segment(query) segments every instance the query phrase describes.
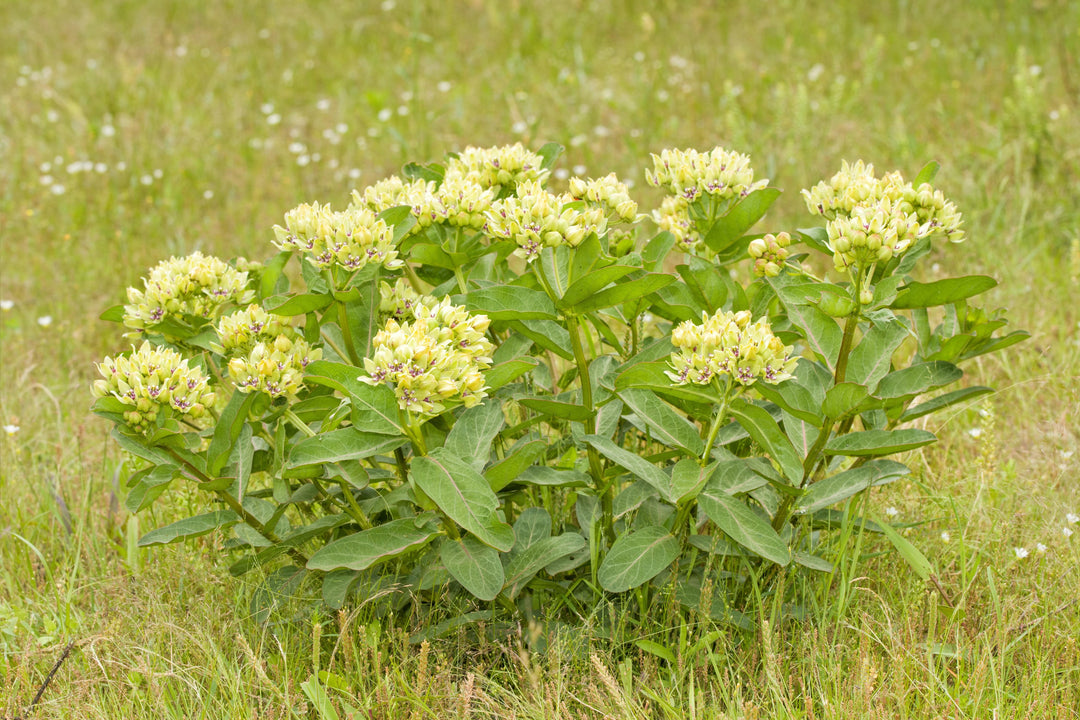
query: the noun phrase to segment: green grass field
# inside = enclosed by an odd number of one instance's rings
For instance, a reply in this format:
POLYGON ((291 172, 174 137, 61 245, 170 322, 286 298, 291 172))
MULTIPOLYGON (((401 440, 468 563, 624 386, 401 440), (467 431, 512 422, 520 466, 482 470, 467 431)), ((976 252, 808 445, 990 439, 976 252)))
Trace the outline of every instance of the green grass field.
POLYGON ((480 0, 274 2, 7 1, 0 5, 0 443, 0 718, 20 716, 69 642, 75 645, 31 715, 35 718, 332 718, 300 686, 323 670, 331 705, 346 718, 344 700, 366 718, 516 717, 521 718, 1080 718, 1080 347, 1080 4, 1073 0, 861 3, 487 2, 480 0), (797 192, 857 158, 913 176, 930 159, 942 164, 936 183, 965 212, 966 243, 938 249, 926 272, 993 275, 999 282, 985 304, 1008 307, 1011 326, 1031 331, 1031 340, 968 366, 965 382, 995 386, 997 393, 927 423, 942 441, 906 458, 916 476, 874 492, 868 501, 906 531, 938 569, 943 593, 925 585, 883 541, 869 536, 842 563, 815 621, 772 623, 753 637, 728 627, 672 627, 659 617, 646 638, 669 649, 669 660, 608 639, 603 626, 567 634, 536 626, 477 642, 453 633, 418 646, 408 636, 443 617, 375 618, 365 606, 339 614, 313 612, 309 597, 286 598, 265 624, 251 614, 255 577, 231 578, 218 536, 152 550, 134 548, 138 534, 195 510, 195 497, 129 518, 115 477, 123 457, 88 409, 95 360, 125 348, 124 337, 97 316, 162 258, 197 251, 262 259, 273 253, 270 228, 300 201, 346 204, 350 193, 395 172, 404 162, 438 160, 447 151, 519 141, 534 148, 553 140, 568 148, 558 167, 576 174, 628 177, 644 210, 660 202, 642 175, 650 153, 666 147, 727 147, 749 153, 758 173, 786 192, 761 226, 777 230, 813 224, 797 192))

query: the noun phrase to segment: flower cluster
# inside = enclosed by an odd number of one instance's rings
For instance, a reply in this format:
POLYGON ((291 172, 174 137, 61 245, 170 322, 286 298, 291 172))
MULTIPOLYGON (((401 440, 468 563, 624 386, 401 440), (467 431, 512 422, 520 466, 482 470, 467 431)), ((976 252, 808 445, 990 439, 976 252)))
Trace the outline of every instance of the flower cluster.
POLYGON ((897 172, 888 173, 879 179, 874 175, 873 166, 859 161, 849 165, 845 160, 840 171, 830 179, 801 192, 809 209, 829 220, 827 228, 837 270, 867 266, 876 262, 885 262, 909 249, 915 241, 939 232, 953 242, 963 241, 964 233, 960 228, 962 217, 952 202, 948 201, 940 191, 925 182, 916 189, 897 172))
POLYGON ((254 304, 242 310, 223 317, 216 328, 225 354, 229 358, 228 367, 229 375, 240 392, 264 392, 272 397, 295 396, 302 384, 304 370, 309 363, 321 358, 321 349, 312 347, 287 323, 289 319, 268 313, 259 306, 254 304))
POLYGON ((788 256, 786 248, 790 245, 791 237, 787 232, 782 232, 777 235, 767 234, 750 242, 748 249, 749 255, 755 259, 754 272, 758 277, 774 277, 778 276, 788 256))
POLYGON ((604 235, 607 230, 607 221, 604 209, 597 207, 579 209, 570 205, 576 201, 569 195, 558 196, 546 191, 539 181, 527 180, 518 185, 516 194, 503 200, 496 201, 487 215, 486 232, 493 237, 501 239, 513 239, 519 247, 514 254, 531 262, 538 256, 543 248, 564 245, 575 247, 591 234, 604 235))
POLYGON ((751 324, 751 313, 747 311, 731 313, 719 309, 713 316, 703 313, 701 325, 686 320, 672 331, 672 342, 679 351, 672 353, 670 361, 673 371, 666 374, 677 384, 710 384, 716 376, 727 375, 745 387, 760 379, 772 385, 790 378, 796 362, 791 349, 773 334, 766 318, 751 324))
POLYGON ((486 148, 467 147, 456 157, 450 158, 446 166, 445 181, 457 182, 460 178, 483 188, 500 189, 504 187, 512 187, 527 181, 542 181, 549 172, 543 169, 543 157, 527 149, 520 143, 506 146, 486 148))
POLYGON ((571 178, 569 185, 570 194, 576 199, 600 206, 613 219, 617 218, 625 222, 632 222, 636 219, 638 204, 629 197, 629 190, 625 183, 619 181, 616 173, 611 173, 602 178, 586 180, 578 177, 571 178))
POLYGON ((320 267, 339 265, 349 270, 358 270, 370 263, 380 264, 389 269, 399 267, 402 263, 394 246, 393 229, 368 208, 353 206, 342 212, 332 211, 329 205, 303 204, 285 214, 286 227, 274 226, 275 245, 283 250, 298 250, 306 255, 311 262, 320 267))
POLYGON ((767 180, 754 181, 754 173, 747 155, 717 147, 707 152, 694 150, 664 149, 660 155, 652 154, 654 167, 652 171, 646 170, 646 179, 651 185, 662 188, 691 202, 706 194, 718 201, 737 200, 768 184, 767 180))
POLYGON ((389 208, 402 205, 409 206, 418 223, 412 232, 418 232, 431 225, 443 223, 456 227, 467 227, 476 230, 482 229, 486 221, 485 215, 495 198, 495 192, 459 175, 447 178, 438 184, 420 179, 407 182, 396 176, 385 179, 367 188, 362 192, 353 190, 353 206, 365 207, 377 213, 389 208))
POLYGON ((197 251, 185 257, 172 257, 157 264, 143 280, 145 290, 129 287, 127 293, 128 303, 124 308, 124 324, 130 328, 143 329, 161 322, 167 317, 183 318, 184 314, 208 319, 226 302, 242 303, 250 300, 251 292, 246 289, 248 274, 237 270, 218 258, 197 251))
POLYGON ((381 318, 386 319, 391 318, 399 322, 407 316, 411 317, 413 308, 425 298, 433 301, 434 299, 427 296, 423 296, 413 288, 406 278, 400 278, 391 286, 386 280, 380 283, 380 304, 379 311, 381 318))
POLYGON ((689 214, 689 203, 684 197, 676 195, 669 195, 664 198, 660 208, 652 211, 652 218, 660 230, 670 232, 675 237, 677 246, 685 252, 700 252, 704 247, 703 238, 697 230, 689 214))
POLYGON ((392 382, 401 409, 423 415, 435 415, 442 411, 448 402, 461 401, 467 408, 477 404, 486 396, 482 371, 490 367, 494 346, 484 337, 490 320, 484 315, 471 316, 463 307, 451 305, 448 298, 437 302, 415 302, 411 308, 411 321, 400 322, 392 317, 376 335, 373 341, 375 349, 373 356, 364 360, 366 375, 358 379, 373 385, 388 382, 392 382))
POLYGON ((111 395, 131 409, 124 412, 124 418, 128 425, 140 431, 145 431, 155 422, 161 412, 197 418, 204 414, 205 408, 215 403, 215 393, 210 389, 207 378, 198 367, 189 367, 187 359, 171 349, 154 347, 145 341, 136 351, 127 356, 107 357, 96 367, 104 379, 94 382, 93 395, 99 398, 111 395))

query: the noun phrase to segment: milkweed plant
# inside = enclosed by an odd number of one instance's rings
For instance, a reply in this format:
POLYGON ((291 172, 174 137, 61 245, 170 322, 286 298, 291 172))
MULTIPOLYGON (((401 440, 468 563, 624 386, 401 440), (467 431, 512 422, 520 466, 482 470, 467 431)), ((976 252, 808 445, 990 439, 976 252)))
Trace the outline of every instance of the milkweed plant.
POLYGON ((643 613, 653 589, 672 588, 679 603, 730 621, 746 606, 748 577, 773 593, 781 570, 830 574, 830 529, 851 522, 911 545, 877 517, 857 517, 860 493, 910 474, 896 456, 936 441, 916 420, 991 391, 987 387, 960 386, 960 363, 1021 341, 1027 333, 997 334, 1007 321, 969 302, 996 284, 986 275, 919 281, 915 265, 937 245, 963 240, 961 214, 931 183, 937 167, 931 163, 912 182, 857 161, 801 194, 819 226, 765 234, 752 231, 780 194, 737 152, 668 149, 653 157, 646 181, 667 193, 657 210, 644 214, 617 176, 570 179, 564 192, 549 187, 550 171, 562 148, 552 143, 533 153, 520 144, 452 153, 443 164, 407 164, 401 174, 354 192, 343 210, 316 203, 289 210, 269 238, 279 251, 264 263, 194 255, 162 261, 103 318, 124 324, 132 349, 98 364, 94 412, 116 424, 112 436, 133 458, 125 504, 137 514, 182 485, 194 490, 204 512, 150 531, 137 542, 146 547, 222 531, 235 575, 263 567, 271 590, 313 584, 331 608, 379 594, 401 602, 440 603, 454 596, 485 608, 472 617, 522 613, 543 599, 549 614, 592 606, 605 594, 635 593, 643 613))

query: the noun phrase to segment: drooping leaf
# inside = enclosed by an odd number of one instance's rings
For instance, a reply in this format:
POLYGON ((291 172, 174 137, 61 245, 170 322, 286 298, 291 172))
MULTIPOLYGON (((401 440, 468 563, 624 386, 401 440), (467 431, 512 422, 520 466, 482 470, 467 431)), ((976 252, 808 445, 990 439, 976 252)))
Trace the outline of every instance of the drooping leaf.
POLYGON ((541 486, 558 487, 585 487, 589 485, 589 476, 579 471, 573 470, 562 470, 547 466, 535 465, 530 467, 516 478, 516 482, 541 486))
POLYGON ((834 419, 840 419, 855 411, 868 396, 869 392, 865 386, 852 382, 842 382, 829 389, 826 393, 822 409, 827 416, 834 419))
POLYGON ((872 516, 882 532, 893 545, 913 570, 924 582, 929 580, 934 571, 933 565, 920 550, 893 528, 876 516, 872 516))
POLYGON ((933 433, 919 429, 908 428, 897 430, 869 430, 850 433, 833 438, 826 444, 825 453, 832 455, 857 456, 874 456, 887 455, 914 449, 934 442, 937 438, 933 433))
POLYGON ((738 544, 757 555, 780 565, 787 565, 790 561, 789 549, 767 520, 750 509, 742 501, 722 492, 714 492, 712 486, 708 485, 698 497, 698 502, 709 518, 717 527, 738 544))
POLYGON ((672 492, 676 499, 677 504, 681 505, 697 497, 718 467, 718 463, 714 462, 703 468, 695 459, 685 458, 675 464, 672 469, 672 492))
POLYGON ((910 470, 903 464, 895 461, 879 458, 814 483, 798 503, 799 513, 812 513, 836 504, 867 488, 888 483, 899 477, 909 474, 910 470))
POLYGON ((544 455, 548 446, 546 442, 541 440, 518 442, 503 459, 492 465, 483 473, 493 491, 498 492, 517 479, 540 458, 544 455))
POLYGON ((360 431, 355 427, 347 427, 306 438, 295 444, 289 452, 286 467, 291 468, 321 463, 333 463, 348 460, 355 460, 389 453, 407 442, 406 438, 360 431))
POLYGON ((556 320, 557 316, 555 306, 545 293, 520 286, 500 285, 473 290, 464 296, 467 309, 471 312, 484 314, 493 320, 513 320, 536 319, 556 320))
POLYGON ((885 322, 875 323, 852 350, 848 360, 846 379, 873 389, 881 379, 892 369, 892 354, 909 334, 908 329, 896 319, 885 322))
POLYGON ((484 373, 485 382, 491 392, 512 382, 522 375, 537 367, 539 363, 536 359, 529 357, 523 357, 509 360, 496 364, 484 373))
POLYGON ((930 389, 949 384, 958 380, 963 376, 963 372, 953 364, 941 361, 934 361, 916 364, 890 373, 882 378, 874 394, 878 397, 888 399, 892 398, 913 397, 930 389))
POLYGON ((752 226, 758 222, 781 194, 780 189, 767 187, 753 191, 741 200, 714 224, 704 238, 706 245, 715 252, 719 252, 743 236, 752 226))
POLYGON ((601 586, 608 592, 624 592, 644 584, 659 574, 671 564, 679 554, 679 544, 676 538, 661 527, 650 526, 622 535, 616 539, 598 570, 597 579, 601 586))
POLYGON ((498 501, 487 480, 471 466, 456 457, 434 453, 428 456, 414 458, 411 464, 410 474, 417 486, 449 517, 480 540, 498 550, 505 552, 511 550, 513 543, 513 529, 497 517, 498 501))
POLYGON ((900 288, 891 306, 895 309, 907 309, 931 307, 953 303, 983 293, 997 285, 997 281, 991 277, 977 275, 944 279, 929 283, 911 282, 900 288))
POLYGON ((443 444, 444 453, 460 458, 477 470, 482 469, 491 453, 492 442, 505 423, 503 411, 500 403, 494 400, 489 400, 481 404, 467 409, 459 416, 443 444))
POLYGON ((800 485, 803 475, 803 467, 799 455, 777 423, 765 409, 740 399, 732 402, 730 411, 732 416, 769 455, 779 463, 784 475, 793 485, 800 485))
POLYGON ((565 557, 582 550, 586 545, 585 539, 578 533, 568 532, 558 536, 539 539, 512 557, 506 569, 505 592, 508 598, 514 599, 539 571, 565 557))
POLYGON ((234 524, 239 521, 239 517, 232 510, 219 510, 187 518, 148 532, 138 540, 138 546, 143 547, 162 544, 167 544, 204 535, 214 530, 234 524))
POLYGON ((330 305, 334 300, 331 294, 313 293, 294 295, 279 295, 266 298, 263 302, 264 308, 269 312, 277 315, 286 316, 304 315, 309 312, 320 310, 330 305))
POLYGON ((540 540, 551 536, 552 520, 547 510, 541 507, 528 507, 523 510, 513 525, 515 538, 513 552, 519 552, 540 540))
POLYGON ((592 413, 589 409, 582 405, 555 400, 544 397, 519 398, 520 404, 539 413, 558 418, 580 422, 584 422, 590 418, 592 413))
POLYGON ((683 448, 696 457, 704 453, 704 444, 696 427, 649 390, 628 388, 619 392, 619 396, 637 415, 641 420, 647 424, 654 438, 669 446, 683 448))
POLYGON ((906 410, 900 418, 900 423, 906 423, 949 406, 974 399, 993 392, 993 388, 982 386, 973 386, 943 394, 906 410))
POLYGON ((508 320, 510 327, 517 332, 527 337, 537 345, 553 352, 563 358, 569 360, 574 360, 569 334, 559 323, 548 320, 508 320))
POLYGON ((386 385, 370 385, 357 379, 361 373, 357 368, 346 364, 320 360, 310 363, 307 368, 305 379, 318 384, 334 388, 342 392, 351 399, 356 418, 354 424, 365 432, 389 435, 405 435, 398 421, 398 403, 393 391, 386 385))
POLYGON ((492 601, 502 589, 505 581, 505 575, 498 551, 470 535, 461 539, 448 541, 440 547, 440 558, 447 571, 468 591, 482 601, 492 601))
POLYGON ((398 555, 412 548, 424 544, 438 533, 427 523, 418 526, 416 518, 402 518, 352 534, 328 544, 312 555, 307 564, 307 569, 328 571, 343 568, 355 570, 364 570, 378 562, 398 555))
POLYGON ((225 465, 240 434, 242 427, 246 423, 248 412, 258 393, 242 393, 236 390, 222 411, 215 425, 214 433, 207 451, 207 474, 213 478, 217 476, 225 465))
POLYGON ((666 501, 674 503, 676 499, 673 493, 670 477, 652 463, 638 455, 621 448, 609 439, 595 435, 588 435, 583 439, 608 459, 653 486, 666 501))
POLYGON ((586 313, 632 301, 645 297, 675 281, 675 276, 657 273, 649 273, 638 278, 604 289, 577 303, 575 308, 578 313, 586 313))
POLYGON ((179 475, 179 467, 173 464, 165 464, 149 467, 145 472, 138 474, 137 480, 133 475, 133 482, 129 481, 130 489, 124 500, 125 507, 132 513, 137 513, 146 508, 164 492, 173 479, 179 475))
POLYGON ((612 283, 640 268, 622 263, 618 263, 594 270, 573 281, 561 299, 559 305, 565 308, 574 308, 575 305, 602 290, 612 283))

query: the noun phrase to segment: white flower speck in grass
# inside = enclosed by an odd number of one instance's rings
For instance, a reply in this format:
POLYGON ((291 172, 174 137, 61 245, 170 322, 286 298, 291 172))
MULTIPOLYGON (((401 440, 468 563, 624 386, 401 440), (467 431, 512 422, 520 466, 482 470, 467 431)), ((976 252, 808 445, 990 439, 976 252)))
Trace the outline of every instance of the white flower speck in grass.
POLYGON ((161 179, 163 176, 163 170, 159 169, 155 169, 152 174, 155 179, 161 179))
POLYGON ((296 161, 297 165, 301 167, 307 166, 311 161, 311 156, 306 154, 302 154, 297 156, 296 161))
POLYGON ((346 123, 342 122, 336 125, 334 129, 339 135, 343 135, 347 133, 349 129, 349 127, 346 123))
POLYGON ((101 135, 104 137, 108 137, 110 138, 115 136, 116 130, 114 126, 110 124, 106 124, 101 127, 101 135))
POLYGON ((208 189, 203 192, 203 198, 206 200, 210 200, 214 197, 214 193, 213 190, 208 189))
POLYGON ((1066 451, 1064 450, 1059 452, 1062 458, 1066 460, 1070 458, 1074 455, 1074 451, 1070 450, 1066 451))
POLYGON ((281 122, 282 118, 281 114, 276 113, 272 113, 267 116, 266 120, 269 125, 277 125, 281 122))
POLYGON ((41 163, 39 167, 40 172, 44 173, 48 173, 52 167, 52 163, 47 161, 41 163))
POLYGON ((10 311, 14 306, 14 301, 8 299, 0 300, 0 310, 6 311, 10 311))
POLYGON ((404 105, 400 105, 397 109, 397 114, 400 116, 407 116, 410 111, 408 106, 404 105))
POLYGON ((66 191, 66 187, 59 183, 54 183, 50 188, 50 192, 55 195, 63 195, 66 191))
POLYGON ((385 12, 389 12, 393 10, 396 6, 395 0, 384 0, 381 4, 381 9, 385 12))
POLYGON ((185 45, 180 45, 175 48, 175 55, 178 57, 184 57, 188 54, 188 49, 185 45))
POLYGON ((145 174, 140 177, 140 183, 145 186, 149 186, 153 184, 154 177, 149 174, 145 174))
POLYGON ((11 437, 15 435, 20 429, 19 425, 10 424, 6 424, 2 426, 4 431, 7 436, 11 437))
POLYGON ((265 115, 271 115, 274 111, 274 107, 273 103, 266 102, 260 105, 260 112, 265 115))
POLYGON ((1062 533, 1066 539, 1070 538, 1073 534, 1073 530, 1070 527, 1066 526, 1062 528, 1062 533))
POLYGON ((1046 553, 1048 549, 1046 545, 1040 542, 1036 544, 1036 553, 1042 554, 1046 553))
POLYGON ((580 176, 584 176, 587 172, 587 166, 580 164, 574 166, 573 169, 574 174, 580 176))
POLYGON ((46 114, 47 121, 51 123, 55 123, 59 120, 60 116, 58 112, 54 110, 49 110, 46 114))
POLYGON ((1028 557, 1029 552, 1026 548, 1022 547, 1014 547, 1014 553, 1017 559, 1023 559, 1028 557))
POLYGON ((267 28, 263 28, 258 31, 257 36, 260 39, 265 40, 270 38, 271 34, 270 30, 267 28))
POLYGON ((983 434, 983 430, 980 428, 972 428, 967 431, 969 435, 973 438, 979 438, 983 434))
POLYGON ((512 124, 511 131, 515 134, 524 134, 528 129, 528 124, 523 121, 517 121, 512 124))
POLYGON ((1066 515, 1066 519, 1069 524, 1074 525, 1080 522, 1080 516, 1071 512, 1066 515))
POLYGON ((943 531, 940 535, 941 540, 946 543, 950 542, 951 538, 951 536, 949 532, 945 531, 943 531))
POLYGON ((816 82, 825 71, 825 67, 820 62, 811 67, 807 73, 807 78, 809 82, 816 82))
POLYGON ((571 147, 578 147, 585 144, 589 139, 587 135, 582 133, 574 136, 570 139, 569 143, 571 147))
POLYGON ((439 92, 444 93, 449 92, 452 88, 452 84, 448 81, 444 80, 437 83, 436 88, 439 92))
POLYGON ((886 515, 891 518, 898 516, 899 512, 897 508, 890 506, 885 511, 886 515))
POLYGON ((126 162, 120 161, 115 165, 115 170, 119 172, 124 172, 127 168, 126 162))
POLYGON ((328 111, 331 106, 331 100, 324 98, 318 100, 316 104, 316 108, 320 111, 328 111))
POLYGON ((351 168, 348 172, 348 177, 353 180, 359 179, 362 175, 362 171, 357 168, 351 168))
POLYGON ((94 171, 98 174, 105 174, 108 170, 108 165, 105 163, 99 162, 94 164, 94 171))
POLYGON ((386 122, 390 120, 393 115, 393 111, 388 108, 384 108, 377 113, 377 119, 382 122, 386 122))
POLYGON ((295 154, 301 154, 306 151, 306 147, 304 143, 298 142, 292 142, 288 147, 289 152, 295 154))
POLYGON ((564 168, 557 168, 553 173, 554 178, 558 180, 564 180, 568 179, 569 175, 569 171, 564 168))
POLYGON ((37 324, 42 327, 49 327, 53 322, 53 318, 49 315, 45 315, 37 318, 37 324))
POLYGON ((50 185, 54 183, 54 179, 51 175, 45 174, 47 175, 42 175, 39 179, 40 184, 45 185, 50 185))

